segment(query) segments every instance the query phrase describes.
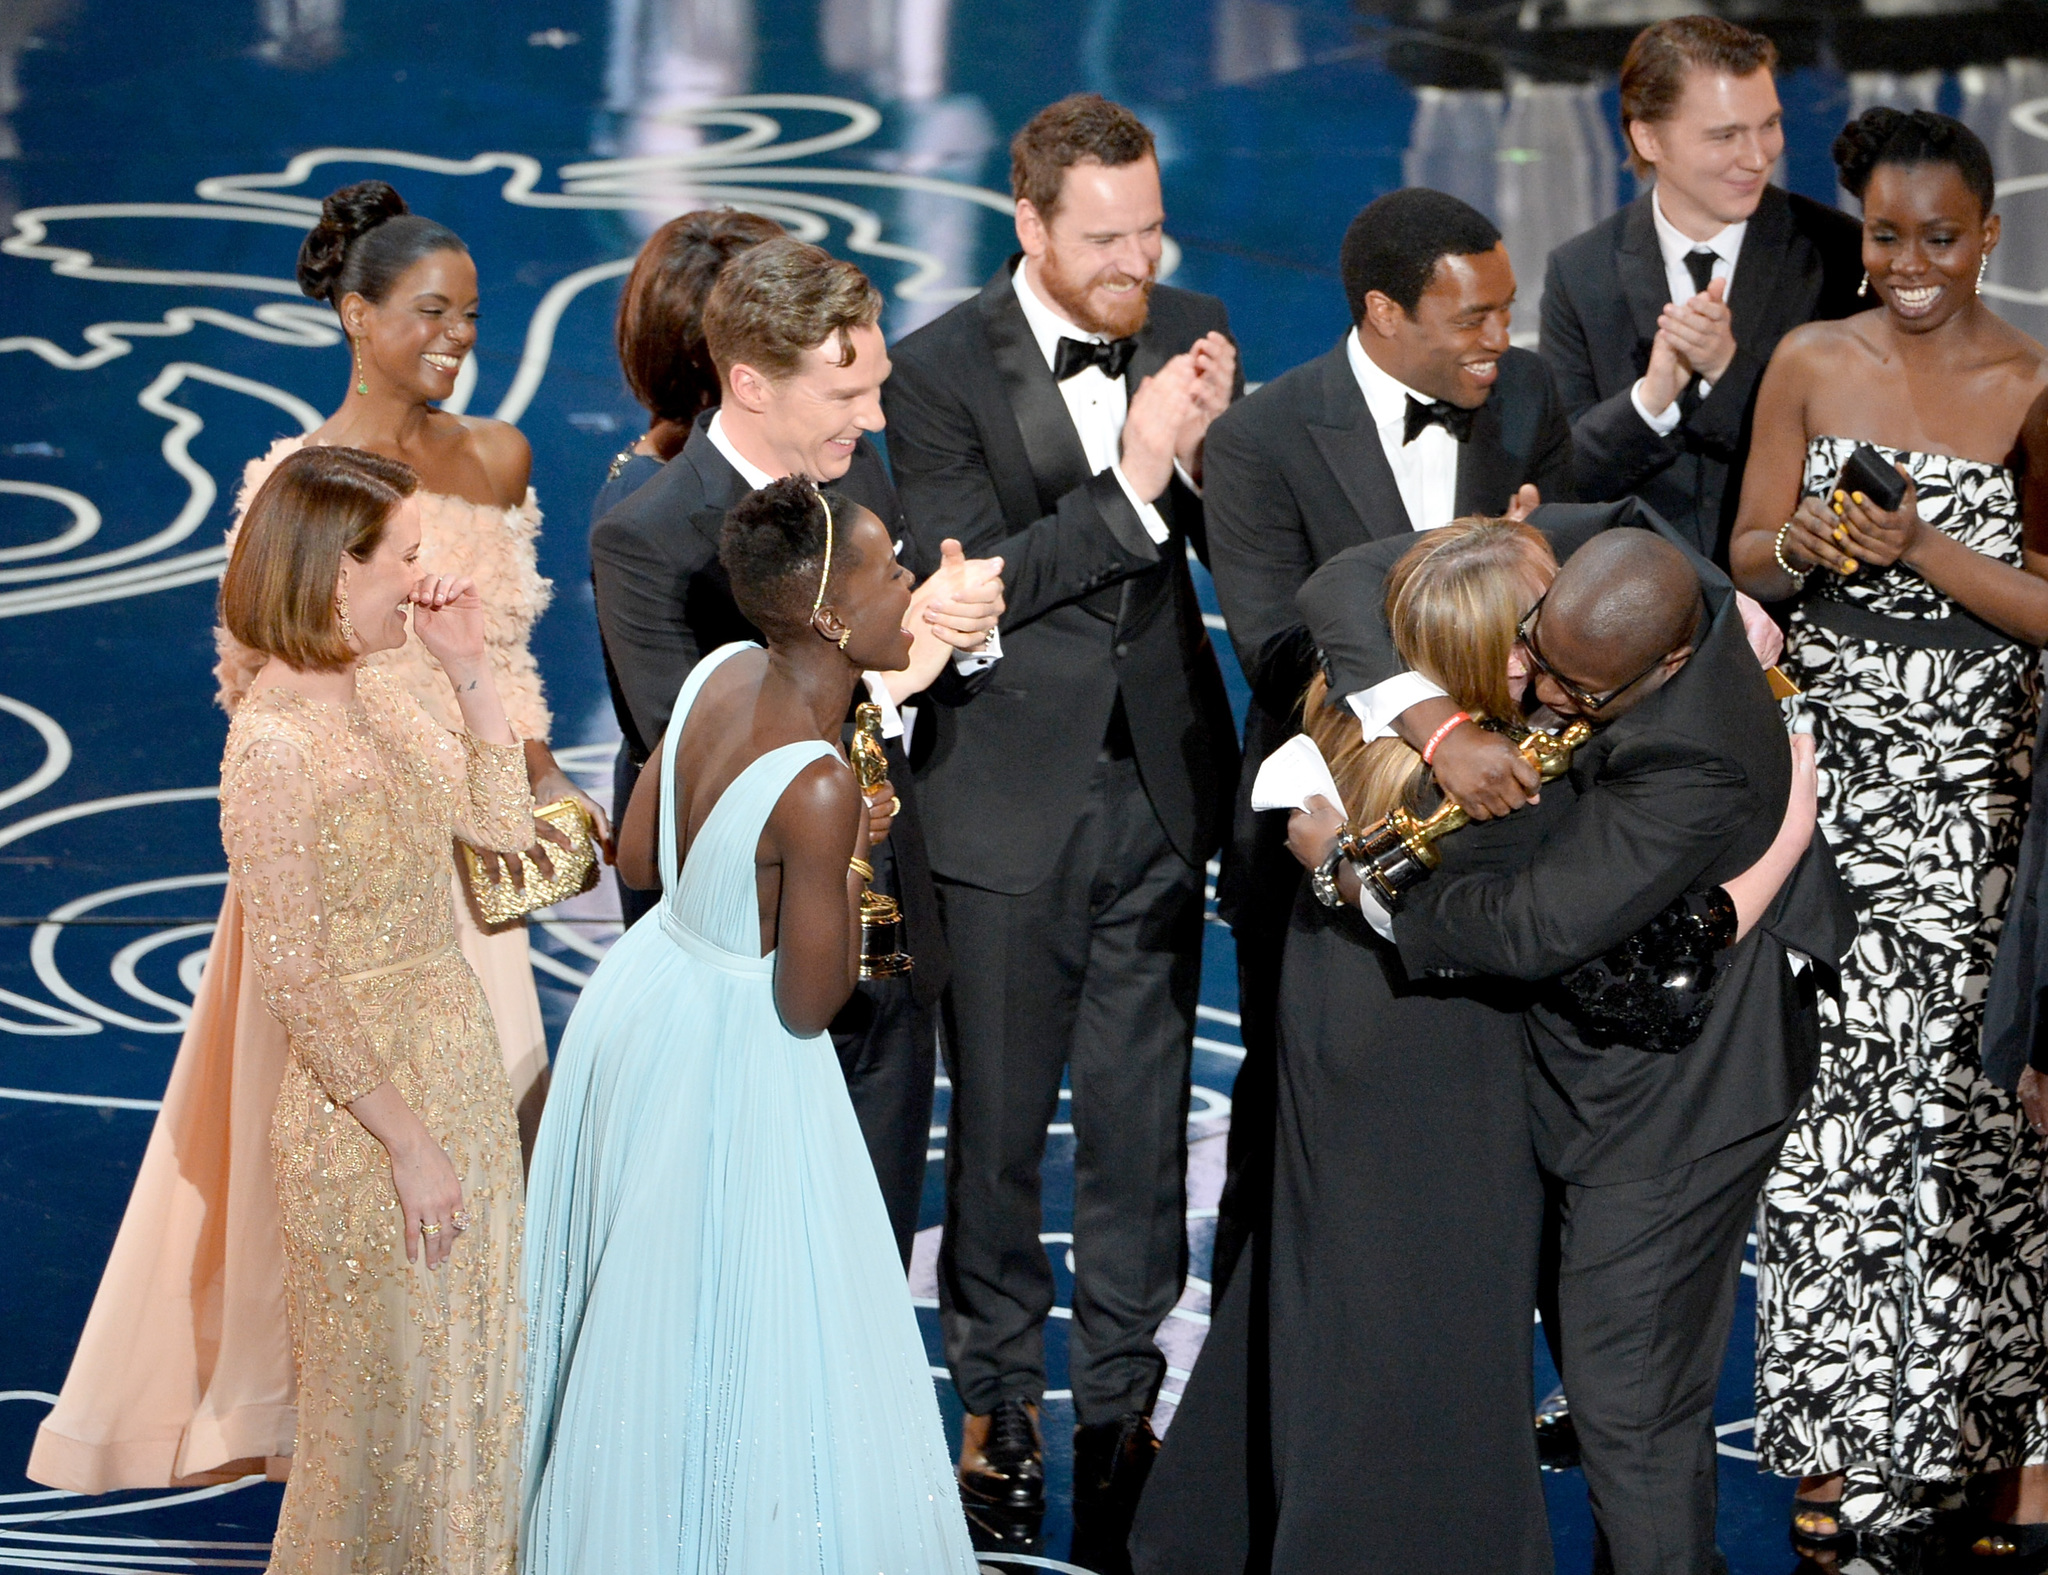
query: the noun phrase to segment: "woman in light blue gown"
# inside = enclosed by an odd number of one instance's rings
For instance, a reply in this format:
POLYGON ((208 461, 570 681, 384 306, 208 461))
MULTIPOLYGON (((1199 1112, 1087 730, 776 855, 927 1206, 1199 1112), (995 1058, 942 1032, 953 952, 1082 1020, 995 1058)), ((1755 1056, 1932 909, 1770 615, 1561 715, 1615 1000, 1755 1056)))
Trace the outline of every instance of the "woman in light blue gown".
POLYGON ((929 1366, 883 1203, 826 1027, 858 978, 858 861, 869 843, 860 789, 835 745, 861 670, 903 667, 911 581, 874 516, 792 477, 748 497, 728 517, 720 553, 739 603, 769 644, 726 646, 695 667, 621 829, 620 858, 629 878, 651 885, 657 842, 663 901, 614 946, 587 986, 565 1033, 529 1179, 525 1285, 531 1334, 522 1568, 530 1575, 733 1572, 737 1575, 970 1575, 976 1569, 942 1432, 929 1366))

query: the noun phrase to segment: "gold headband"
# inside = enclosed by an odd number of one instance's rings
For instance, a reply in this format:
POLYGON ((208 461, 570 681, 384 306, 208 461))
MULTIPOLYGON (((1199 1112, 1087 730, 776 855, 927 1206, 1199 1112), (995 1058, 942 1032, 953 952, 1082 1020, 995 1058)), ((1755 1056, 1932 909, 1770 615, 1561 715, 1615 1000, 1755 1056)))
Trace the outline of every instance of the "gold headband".
POLYGON ((829 580, 830 563, 834 548, 834 522, 829 503, 821 489, 814 486, 814 492, 825 514, 826 530, 825 543, 820 582, 812 610, 814 620, 821 609, 829 580))

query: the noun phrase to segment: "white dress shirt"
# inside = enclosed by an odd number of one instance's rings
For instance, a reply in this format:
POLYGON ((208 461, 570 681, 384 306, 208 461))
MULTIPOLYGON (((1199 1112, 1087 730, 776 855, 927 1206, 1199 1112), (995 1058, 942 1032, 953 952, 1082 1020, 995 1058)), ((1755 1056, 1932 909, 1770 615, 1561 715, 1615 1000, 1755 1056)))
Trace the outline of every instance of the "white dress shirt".
MULTIPOLYGON (((758 490, 777 479, 742 455, 723 428, 722 410, 714 413, 707 430, 710 441, 751 489, 758 490)), ((914 708, 899 708, 880 673, 869 671, 861 675, 870 696, 881 712, 883 738, 903 738, 907 734, 906 710, 914 717, 914 708)), ((991 664, 1002 655, 998 632, 992 629, 983 650, 972 652, 955 651, 953 659, 956 667, 963 675, 970 675, 991 664)), ((896 554, 901 555, 903 543, 899 539, 895 544, 896 554)))
MULTIPOLYGON (((1128 409, 1128 396, 1124 380, 1111 378, 1098 366, 1092 365, 1057 385, 1074 425, 1092 474, 1112 471, 1154 543, 1165 543, 1170 532, 1156 505, 1139 497, 1120 467, 1120 440, 1128 409)), ((1013 286, 1027 323, 1050 369, 1056 367, 1059 340, 1063 337, 1098 343, 1109 343, 1108 336, 1081 330, 1044 301, 1031 286, 1022 260, 1012 274, 1013 286)))
MULTIPOLYGON (((1704 246, 1716 254, 1710 279, 1727 281, 1725 288, 1732 289, 1732 280, 1748 221, 1728 225, 1707 240, 1695 241, 1681 233, 1663 214, 1659 198, 1653 188, 1651 205, 1652 219, 1665 268, 1668 296, 1671 303, 1683 303, 1698 293, 1686 262, 1687 254, 1704 246)), ((1646 407, 1643 395, 1644 380, 1640 378, 1631 390, 1631 400, 1640 417, 1662 437, 1676 429, 1680 419, 1679 401, 1674 400, 1660 412, 1652 413, 1646 407)), ((1700 389, 1702 396, 1710 392, 1713 384, 1701 378, 1700 389)))
MULTIPOLYGON (((1455 515, 1458 459, 1462 447, 1441 424, 1432 423, 1410 443, 1404 443, 1407 400, 1431 403, 1427 397, 1406 387, 1371 359, 1355 331, 1346 340, 1347 359, 1363 395, 1412 528, 1425 531, 1447 525, 1455 515)), ((1359 717, 1367 740, 1393 736, 1392 720, 1413 705, 1445 693, 1437 684, 1412 670, 1346 698, 1359 717)))

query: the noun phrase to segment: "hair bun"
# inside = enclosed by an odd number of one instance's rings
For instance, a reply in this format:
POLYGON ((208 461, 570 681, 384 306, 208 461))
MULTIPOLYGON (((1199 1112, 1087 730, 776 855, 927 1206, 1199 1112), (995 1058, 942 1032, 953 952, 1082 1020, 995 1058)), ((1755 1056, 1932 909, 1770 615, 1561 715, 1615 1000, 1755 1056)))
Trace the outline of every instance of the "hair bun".
POLYGON ((380 225, 409 211, 404 199, 386 182, 369 179, 337 189, 323 200, 320 220, 303 240, 297 263, 296 278, 304 294, 314 299, 331 301, 336 281, 352 243, 380 225))

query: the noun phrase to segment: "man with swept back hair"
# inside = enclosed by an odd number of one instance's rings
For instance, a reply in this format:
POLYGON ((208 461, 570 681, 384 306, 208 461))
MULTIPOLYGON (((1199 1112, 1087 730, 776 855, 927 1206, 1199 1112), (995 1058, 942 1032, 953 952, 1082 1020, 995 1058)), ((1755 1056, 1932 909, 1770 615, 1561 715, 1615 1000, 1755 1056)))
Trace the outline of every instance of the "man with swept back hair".
MULTIPOLYGON (((638 764, 661 739, 675 696, 700 657, 729 642, 760 637, 735 602, 717 551, 726 511, 750 491, 791 474, 834 484, 903 542, 902 509, 869 435, 883 426, 879 392, 891 366, 879 324, 882 296, 858 268, 807 243, 780 236, 743 251, 724 266, 704 308, 704 334, 719 381, 719 402, 698 415, 679 454, 594 524, 589 545, 601 640, 622 733, 638 764)), ((868 694, 883 710, 893 792, 901 811, 873 855, 875 889, 897 897, 903 909, 911 976, 864 981, 834 1025, 835 1040, 906 1266, 923 1190, 936 1056, 936 1015, 950 963, 938 921, 897 704, 883 675, 869 675, 868 694)), ((944 615, 971 575, 985 598, 933 627, 959 653, 933 686, 935 696, 964 694, 984 681, 996 650, 981 650, 1002 601, 989 566, 964 564, 954 553, 935 553, 931 567, 947 570, 919 591, 919 602, 944 615)))
MULTIPOLYGON (((1726 1569, 1715 1546, 1716 1462, 1713 1405, 1756 1196, 1819 1065, 1815 974, 1837 967, 1854 937, 1854 918, 1824 838, 1818 836, 1759 924, 1718 958, 1712 1009, 1697 1040, 1674 1054, 1582 1030, 1561 991, 1545 991, 1528 1014, 1530 1130, 1560 1218, 1555 1329, 1597 1525, 1595 1568, 1619 1575, 1706 1575, 1726 1569)), ((1545 511, 1550 527, 1584 536, 1604 523, 1654 526, 1604 530, 1571 556, 1521 627, 1537 697, 1562 718, 1583 717, 1596 732, 1574 755, 1568 783, 1577 794, 1522 869, 1431 878, 1409 892, 1391 918, 1344 876, 1348 894, 1398 947, 1410 978, 1450 971, 1548 982, 1603 956, 1682 896, 1704 907, 1713 888, 1757 862, 1782 826, 1792 774, 1784 723, 1745 632, 1733 585, 1641 505, 1545 511)), ((1301 604, 1342 685, 1355 687, 1399 670, 1382 625, 1357 616, 1383 578, 1373 545, 1343 555, 1312 578, 1301 604)))
POLYGON ((936 746, 920 778, 943 917, 956 958, 948 1036, 953 1081, 940 1287, 947 1360, 966 1410, 960 1477, 968 1499, 1027 1520, 1045 1505, 1039 1406, 1047 1387, 1043 1331, 1055 1298, 1037 1183, 1047 1130, 1069 1072, 1076 1143, 1075 1274, 1070 1350, 1077 1514, 1120 1547, 1119 1516, 1157 1449, 1148 1418, 1167 1367, 1154 1335, 1179 1298, 1185 1276, 1186 1101, 1199 979, 1205 862, 1219 844, 1236 769, 1236 733, 1185 560, 1208 549, 1200 489, 1207 427, 1242 385, 1221 301, 1157 283, 1165 211, 1151 133, 1127 108, 1081 93, 1040 111, 1011 146, 1019 247, 977 296, 899 342, 887 392, 891 456, 923 566, 947 532, 1006 563, 1003 671, 968 705, 939 709, 936 746))
POLYGON ((1775 79, 1778 51, 1768 38, 1719 17, 1692 14, 1655 23, 1635 37, 1620 73, 1621 128, 1633 172, 1655 189, 1551 253, 1542 301, 1541 349, 1571 414, 1578 496, 1592 502, 1640 495, 1703 554, 1725 560, 1756 390, 1780 337, 1806 321, 1852 314, 1861 270, 1859 226, 1846 214, 1768 183, 1785 141, 1775 79))

